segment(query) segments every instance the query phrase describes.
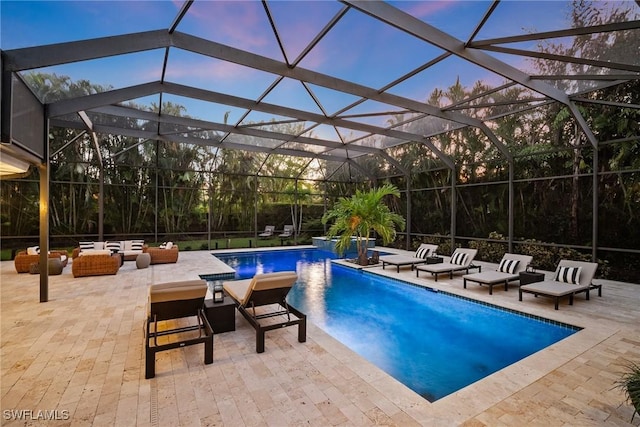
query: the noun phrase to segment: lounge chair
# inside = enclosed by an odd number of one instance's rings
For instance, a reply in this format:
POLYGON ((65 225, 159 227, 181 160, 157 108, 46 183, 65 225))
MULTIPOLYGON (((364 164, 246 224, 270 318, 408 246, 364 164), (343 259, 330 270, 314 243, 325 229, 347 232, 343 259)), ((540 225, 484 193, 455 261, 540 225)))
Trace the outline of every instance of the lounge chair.
POLYGON ((293 236, 294 232, 294 226, 292 225, 285 225, 284 228, 283 233, 278 236, 281 238, 287 238, 293 236))
POLYGON ((211 364, 213 360, 213 331, 204 312, 204 301, 208 287, 204 280, 185 281, 154 284, 149 287, 148 313, 145 330, 145 379, 155 377, 155 354, 158 352, 196 344, 204 343, 204 364, 211 364), (197 325, 192 320, 189 325, 176 327, 171 329, 158 330, 158 322, 175 319, 189 318, 196 317, 197 325), (172 339, 164 339, 162 344, 158 344, 158 337, 168 336, 172 339))
POLYGON ((275 226, 267 225, 265 228, 264 232, 261 233, 257 236, 265 238, 273 236, 275 230, 275 226))
POLYGON ((463 286, 466 290, 467 281, 478 283, 480 285, 487 285, 489 288, 489 294, 492 295, 492 289, 494 285, 504 284, 505 291, 507 291, 509 283, 520 279, 519 273, 526 270, 527 266, 532 262, 533 257, 528 255, 524 255, 505 253, 498 267, 495 271, 488 271, 469 274, 463 276, 463 286))
POLYGON ((223 287, 226 292, 234 301, 239 311, 256 330, 256 353, 264 353, 265 341, 265 332, 271 330, 294 325, 298 325, 298 342, 306 342, 306 315, 287 303, 286 298, 288 293, 297 280, 297 273, 290 271, 270 273, 257 274, 251 279, 224 282, 223 287))
POLYGON ((386 264, 395 265, 399 274, 400 267, 410 265, 412 271, 416 265, 427 263, 427 258, 433 256, 436 252, 438 245, 428 244, 423 243, 418 248, 413 256, 407 255, 388 255, 380 256, 379 260, 382 264, 383 269, 385 269, 386 264))
POLYGON ((522 293, 533 293, 536 297, 539 295, 555 298, 555 310, 558 310, 559 299, 564 296, 569 296, 569 305, 573 305, 574 295, 582 292, 586 292, 586 300, 590 299, 590 290, 594 289, 598 289, 598 296, 602 296, 602 285, 594 285, 592 281, 598 266, 597 263, 567 260, 561 260, 559 263, 552 279, 520 286, 519 291, 519 300, 522 301, 522 293))
POLYGON ((449 261, 437 264, 430 264, 418 266, 415 267, 416 273, 416 277, 419 277, 419 272, 422 271, 431 273, 435 278, 436 282, 438 279, 438 274, 447 273, 449 274, 449 278, 452 279, 454 272, 464 271, 468 274, 470 269, 477 268, 480 273, 482 267, 471 264, 477 253, 477 249, 457 248, 453 253, 449 261))

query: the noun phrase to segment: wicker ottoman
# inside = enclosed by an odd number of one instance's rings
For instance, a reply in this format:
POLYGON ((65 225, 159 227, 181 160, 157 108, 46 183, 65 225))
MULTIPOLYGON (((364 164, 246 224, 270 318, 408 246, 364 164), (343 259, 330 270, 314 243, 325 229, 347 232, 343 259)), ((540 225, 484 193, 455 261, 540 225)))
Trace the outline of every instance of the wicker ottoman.
POLYGON ((141 269, 148 268, 150 264, 151 260, 151 255, 148 253, 141 253, 143 254, 138 254, 136 258, 136 265, 137 269, 141 269))
MULTIPOLYGON (((61 275, 64 267, 63 263, 60 258, 48 258, 48 275, 61 275)), ((30 264, 29 269, 29 274, 40 274, 39 262, 34 262, 30 264)))

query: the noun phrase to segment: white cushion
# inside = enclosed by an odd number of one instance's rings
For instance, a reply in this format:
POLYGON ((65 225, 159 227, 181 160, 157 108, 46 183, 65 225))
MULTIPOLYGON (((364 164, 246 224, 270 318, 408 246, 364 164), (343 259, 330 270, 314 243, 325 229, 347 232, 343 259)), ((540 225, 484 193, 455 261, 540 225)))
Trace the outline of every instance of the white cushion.
POLYGON ((104 250, 105 248, 105 242, 94 242, 94 246, 93 249, 96 250, 104 250))
POLYGON ((519 260, 507 259, 502 259, 499 265, 498 270, 500 272, 508 273, 513 275, 519 263, 519 260))
POLYGON ((576 284, 576 285, 580 284, 580 280, 581 267, 573 267, 561 266, 558 270, 555 280, 560 282, 572 284, 576 284))
POLYGON ((85 250, 80 252, 79 256, 86 256, 105 255, 111 255, 111 251, 109 250, 100 250, 95 249, 91 250, 85 250))
POLYGON ((27 255, 37 255, 40 253, 39 246, 33 246, 27 248, 27 255))
POLYGON ((128 256, 141 254, 143 252, 140 250, 121 250, 118 252, 124 256, 128 256))
POLYGON ((167 242, 165 249, 171 249, 173 246, 173 242, 167 242))
POLYGON ((132 250, 132 240, 125 240, 121 242, 121 244, 120 249, 123 251, 128 251, 132 250))

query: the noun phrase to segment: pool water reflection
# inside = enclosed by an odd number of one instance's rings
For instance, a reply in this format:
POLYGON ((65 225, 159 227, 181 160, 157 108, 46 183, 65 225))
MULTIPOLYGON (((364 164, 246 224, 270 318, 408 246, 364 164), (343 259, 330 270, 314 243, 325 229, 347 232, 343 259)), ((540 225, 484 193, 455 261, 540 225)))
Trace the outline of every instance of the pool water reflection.
POLYGON ((289 294, 288 302, 309 316, 309 320, 362 356, 428 400, 435 401, 550 345, 576 332, 579 328, 524 316, 441 292, 433 292, 414 285, 331 263, 332 253, 315 250, 287 250, 252 253, 215 255, 235 269, 239 278, 252 277, 255 273, 290 270, 296 270, 300 278, 289 294))

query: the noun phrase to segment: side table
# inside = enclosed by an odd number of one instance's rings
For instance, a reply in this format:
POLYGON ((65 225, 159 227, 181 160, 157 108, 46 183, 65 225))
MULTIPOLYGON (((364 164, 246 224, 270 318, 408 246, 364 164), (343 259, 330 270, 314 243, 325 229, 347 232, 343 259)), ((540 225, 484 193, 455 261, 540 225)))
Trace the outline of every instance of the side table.
POLYGON ((233 300, 226 295, 223 302, 218 303, 214 303, 212 299, 208 299, 204 301, 205 309, 205 313, 210 324, 215 334, 224 332, 235 331, 235 316, 236 306, 233 300))
POLYGON ((540 282, 544 280, 546 278, 545 277, 544 273, 532 272, 528 272, 524 271, 519 273, 519 278, 520 286, 536 282, 540 282))

